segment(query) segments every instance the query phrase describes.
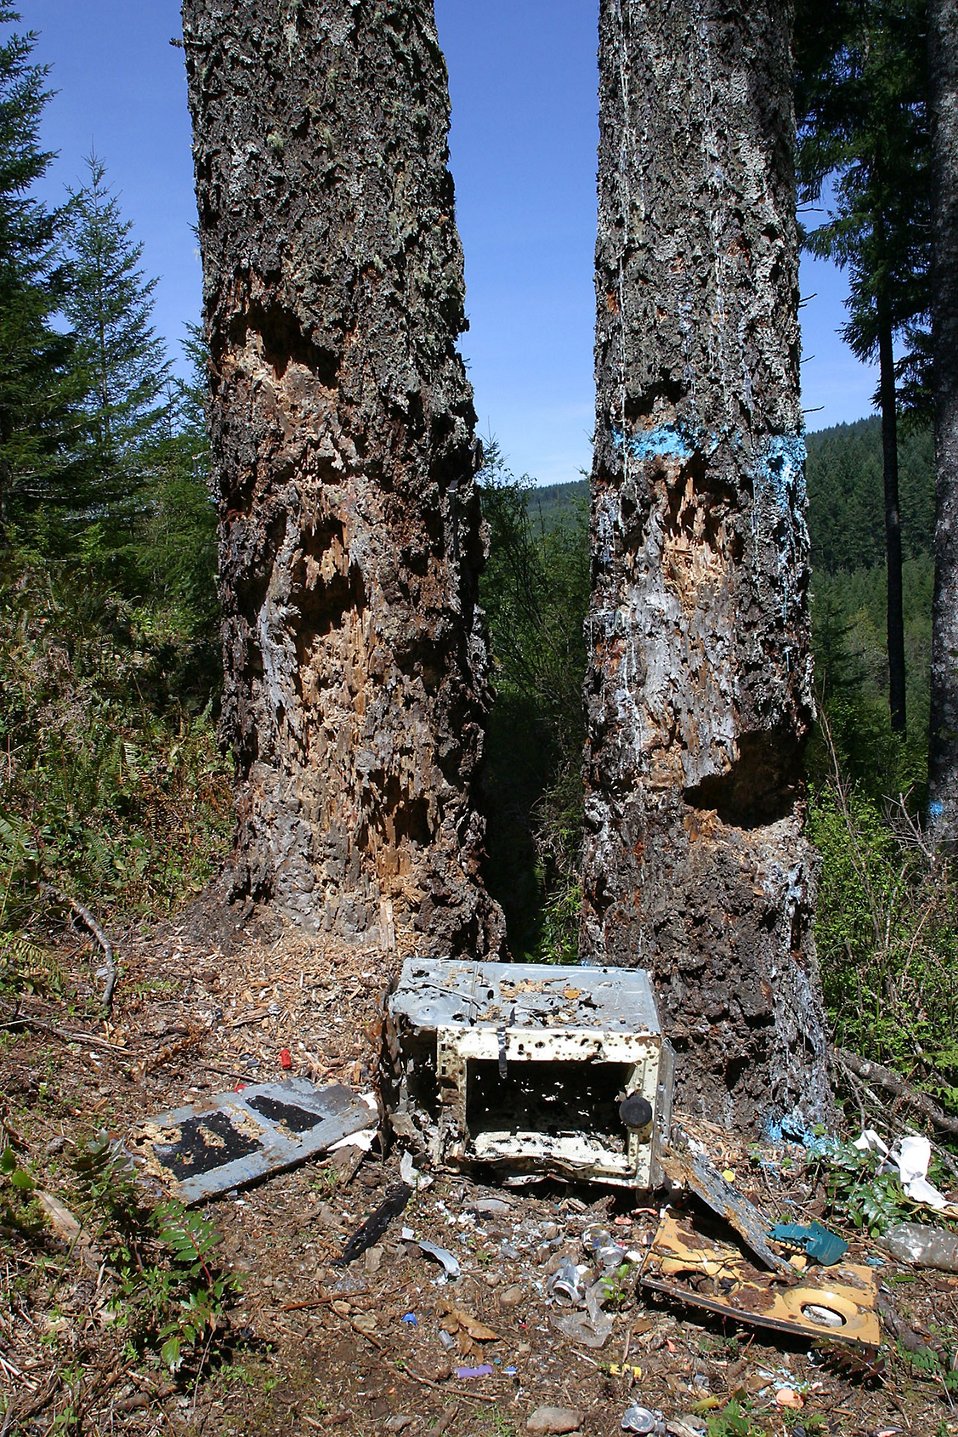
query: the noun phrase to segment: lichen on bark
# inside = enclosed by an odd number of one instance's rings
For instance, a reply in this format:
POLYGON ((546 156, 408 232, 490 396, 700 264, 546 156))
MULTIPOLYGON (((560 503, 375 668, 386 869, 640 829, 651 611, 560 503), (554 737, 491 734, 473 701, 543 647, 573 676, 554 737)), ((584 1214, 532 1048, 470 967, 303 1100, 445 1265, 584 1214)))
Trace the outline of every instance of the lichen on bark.
POLYGON ((448 97, 430 0, 184 0, 183 15, 204 275, 204 309, 211 356, 211 427, 220 506, 220 570, 226 675, 222 728, 236 755, 239 822, 231 873, 233 893, 269 903, 303 927, 347 939, 445 953, 488 953, 498 948, 500 921, 479 880, 483 828, 471 800, 485 703, 485 647, 475 593, 481 554, 472 396, 455 343, 464 326, 462 260, 447 162, 448 97))
POLYGON ((811 931, 812 861, 804 830, 802 747, 813 716, 808 623, 808 545, 800 400, 788 7, 768 0, 745 4, 602 0, 600 20, 600 132, 596 358, 597 413, 592 491, 593 594, 590 608, 583 954, 588 961, 651 967, 677 1049, 682 1100, 714 1117, 749 1125, 796 1108, 811 1118, 828 1109, 824 1027, 811 931))

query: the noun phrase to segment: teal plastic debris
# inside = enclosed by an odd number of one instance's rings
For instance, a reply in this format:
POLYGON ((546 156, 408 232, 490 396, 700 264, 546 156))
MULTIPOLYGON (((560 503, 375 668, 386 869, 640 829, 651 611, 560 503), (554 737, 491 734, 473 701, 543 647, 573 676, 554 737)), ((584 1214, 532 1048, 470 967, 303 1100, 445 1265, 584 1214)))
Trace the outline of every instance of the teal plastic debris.
POLYGON ((833 1265, 841 1260, 848 1251, 848 1245, 842 1238, 826 1229, 816 1221, 808 1225, 781 1223, 772 1227, 770 1237, 774 1240, 803 1250, 807 1256, 825 1266, 833 1265))

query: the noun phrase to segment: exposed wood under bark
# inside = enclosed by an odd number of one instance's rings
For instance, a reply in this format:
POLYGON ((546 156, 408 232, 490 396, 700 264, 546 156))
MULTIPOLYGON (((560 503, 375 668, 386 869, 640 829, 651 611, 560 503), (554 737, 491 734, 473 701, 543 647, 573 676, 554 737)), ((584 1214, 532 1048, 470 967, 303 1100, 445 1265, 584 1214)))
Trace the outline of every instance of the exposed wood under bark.
POLYGON ((498 948, 501 919, 479 883, 483 830, 472 801, 485 699, 486 653, 475 592, 481 552, 472 396, 455 343, 464 321, 462 262, 447 164, 448 96, 430 4, 401 0, 371 6, 344 0, 249 0, 241 6, 185 0, 183 12, 212 374, 211 430, 220 497, 220 571, 226 669, 223 727, 237 760, 239 825, 232 870, 234 894, 267 901, 304 928, 364 942, 407 939, 422 951, 487 953, 498 948))
POLYGON ((602 0, 600 24, 600 157, 597 265, 597 419, 592 491, 593 596, 590 611, 589 730, 582 947, 588 961, 653 968, 677 1054, 682 1106, 746 1126, 791 1109, 821 1118, 829 1103, 822 1008, 811 932, 812 866, 804 829, 802 747, 812 719, 804 446, 798 389, 797 261, 792 162, 788 7, 770 3, 653 5, 645 0, 602 0))

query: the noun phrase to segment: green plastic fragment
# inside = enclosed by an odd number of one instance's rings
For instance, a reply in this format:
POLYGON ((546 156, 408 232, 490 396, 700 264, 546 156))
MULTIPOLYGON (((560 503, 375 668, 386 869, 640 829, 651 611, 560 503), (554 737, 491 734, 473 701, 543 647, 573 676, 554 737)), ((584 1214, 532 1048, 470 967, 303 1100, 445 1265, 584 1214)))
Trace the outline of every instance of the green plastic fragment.
POLYGON ((769 1235, 772 1239, 803 1250, 807 1256, 825 1266, 833 1265, 841 1260, 848 1251, 848 1245, 842 1238, 826 1229, 816 1221, 808 1225, 781 1223, 772 1227, 769 1235))

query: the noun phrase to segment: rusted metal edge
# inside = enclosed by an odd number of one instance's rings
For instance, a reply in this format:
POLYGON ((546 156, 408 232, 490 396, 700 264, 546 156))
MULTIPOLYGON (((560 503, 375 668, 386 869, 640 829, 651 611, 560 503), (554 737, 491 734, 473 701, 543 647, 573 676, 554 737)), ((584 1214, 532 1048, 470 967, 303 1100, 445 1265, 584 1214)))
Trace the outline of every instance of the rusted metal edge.
POLYGON ((673 1129, 673 1144, 658 1153, 658 1165, 673 1184, 687 1187, 740 1235, 749 1248, 762 1263, 788 1282, 797 1281, 797 1271, 783 1256, 772 1248, 767 1237, 771 1224, 761 1211, 723 1177, 704 1154, 693 1153, 687 1145, 688 1138, 676 1125, 673 1129))

